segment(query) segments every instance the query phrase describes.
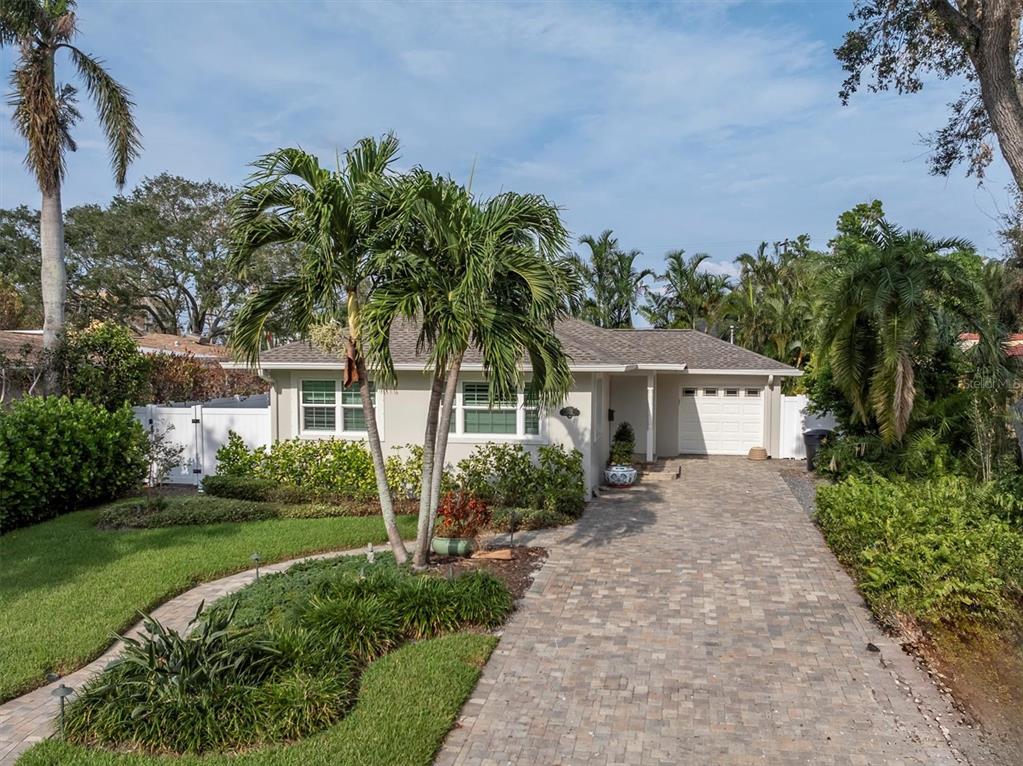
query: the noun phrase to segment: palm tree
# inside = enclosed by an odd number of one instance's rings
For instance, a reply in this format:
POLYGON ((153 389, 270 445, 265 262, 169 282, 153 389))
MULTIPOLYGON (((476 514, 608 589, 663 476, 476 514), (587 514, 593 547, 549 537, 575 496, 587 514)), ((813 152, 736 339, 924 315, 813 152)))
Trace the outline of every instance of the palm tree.
POLYGON ((379 141, 367 137, 346 153, 335 172, 321 167, 316 157, 296 148, 279 149, 255 162, 256 170, 234 200, 231 212, 232 244, 231 265, 241 278, 264 249, 283 244, 299 248, 298 272, 267 285, 250 296, 234 318, 230 344, 253 365, 257 364, 269 320, 285 319, 287 325, 306 335, 313 326, 344 325, 347 329, 331 348, 345 360, 345 384, 358 383, 383 518, 391 547, 399 564, 408 558, 396 524, 368 375, 362 328, 363 310, 377 282, 374 239, 385 225, 386 218, 372 203, 379 186, 389 178, 388 171, 398 152, 398 140, 390 134, 379 141))
POLYGON ((818 353, 829 362, 835 383, 853 407, 854 416, 866 426, 873 417, 885 443, 900 442, 908 427, 914 404, 916 369, 936 347, 943 323, 951 316, 974 326, 983 301, 962 256, 972 245, 961 239, 933 239, 922 231, 904 231, 882 219, 864 219, 838 239, 820 277, 824 289, 817 307, 820 317, 818 353))
POLYGON ((639 311, 655 328, 687 328, 716 333, 726 307, 725 302, 731 284, 727 276, 713 274, 699 268, 710 256, 703 252, 687 257, 683 249, 668 252, 665 256, 666 267, 664 272, 656 276, 658 280, 665 283, 664 288, 648 291, 646 304, 639 311))
POLYGON ((55 348, 64 324, 66 281, 61 188, 66 169, 66 153, 77 149, 71 131, 81 116, 77 108, 77 90, 73 85, 57 83, 55 68, 58 51, 67 53, 94 104, 111 153, 113 173, 118 187, 123 187, 128 166, 141 150, 140 135, 132 114, 133 104, 126 89, 109 75, 100 61, 88 55, 71 43, 77 32, 74 0, 5 0, 0 6, 0 46, 17 45, 20 53, 11 78, 13 90, 10 100, 14 124, 29 146, 25 164, 35 176, 42 196, 40 215, 41 287, 43 306, 43 345, 49 352, 55 348))
POLYGON ((366 351, 384 376, 393 381, 394 373, 387 337, 395 320, 419 323, 418 348, 427 352, 427 372, 433 377, 424 438, 419 520, 414 566, 425 566, 440 496, 452 412, 462 360, 471 347, 480 351, 492 401, 514 399, 523 387, 528 399, 543 407, 563 399, 573 381, 567 361, 552 325, 568 311, 565 295, 575 293, 570 271, 561 257, 568 239, 557 208, 540 196, 506 193, 482 201, 452 180, 416 170, 410 173, 400 192, 401 201, 388 207, 404 211, 398 215, 398 232, 384 256, 383 277, 364 311, 366 351), (528 357, 532 373, 527 384, 520 361, 528 357))
POLYGON ((736 327, 736 340, 745 347, 797 367, 803 367, 809 352, 807 347, 812 319, 812 265, 815 256, 809 248, 809 238, 802 236, 795 240, 774 244, 772 254, 767 242, 761 242, 754 254, 743 253, 734 260, 739 266, 739 281, 729 297, 728 312, 736 327))
POLYGON ((655 275, 651 269, 637 269, 634 262, 642 255, 639 250, 623 251, 610 228, 596 238, 589 235, 582 236, 579 241, 588 247, 589 253, 587 258, 576 254, 572 260, 580 279, 588 291, 586 297, 576 303, 574 314, 600 327, 611 328, 632 328, 632 316, 640 297, 645 291, 645 281, 655 275))

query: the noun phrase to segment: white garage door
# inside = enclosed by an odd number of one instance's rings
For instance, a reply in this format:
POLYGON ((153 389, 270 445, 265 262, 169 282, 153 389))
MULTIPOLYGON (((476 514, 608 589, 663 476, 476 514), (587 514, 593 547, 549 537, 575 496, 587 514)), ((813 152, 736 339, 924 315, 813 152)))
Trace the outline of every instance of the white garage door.
POLYGON ((690 387, 682 386, 680 393, 681 398, 679 412, 680 453, 697 454, 746 454, 751 447, 763 446, 763 389, 712 386, 700 387, 690 387))

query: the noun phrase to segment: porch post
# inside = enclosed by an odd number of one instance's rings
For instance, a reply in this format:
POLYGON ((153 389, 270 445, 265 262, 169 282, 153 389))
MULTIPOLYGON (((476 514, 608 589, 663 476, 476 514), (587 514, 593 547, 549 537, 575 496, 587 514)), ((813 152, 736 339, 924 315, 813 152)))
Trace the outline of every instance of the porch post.
POLYGON ((647 418, 646 441, 646 461, 651 463, 654 459, 655 431, 655 396, 656 374, 653 370, 647 373, 647 418))

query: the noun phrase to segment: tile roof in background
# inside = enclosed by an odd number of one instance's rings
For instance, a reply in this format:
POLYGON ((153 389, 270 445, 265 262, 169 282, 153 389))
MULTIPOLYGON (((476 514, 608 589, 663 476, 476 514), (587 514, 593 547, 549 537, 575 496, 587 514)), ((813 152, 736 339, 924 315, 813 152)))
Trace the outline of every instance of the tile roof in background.
MULTIPOLYGON (((574 367, 601 365, 686 365, 689 369, 742 370, 792 372, 794 368, 696 330, 671 330, 637 329, 613 330, 603 329, 577 319, 565 319, 558 323, 557 334, 574 367)), ((296 341, 261 353, 261 363, 265 365, 340 364, 337 358, 318 350, 307 341, 296 341)), ((416 350, 417 331, 414 326, 403 323, 393 326, 391 336, 391 351, 396 365, 423 365, 425 357, 416 350)), ((472 349, 464 362, 477 365, 482 361, 478 352, 472 349)))

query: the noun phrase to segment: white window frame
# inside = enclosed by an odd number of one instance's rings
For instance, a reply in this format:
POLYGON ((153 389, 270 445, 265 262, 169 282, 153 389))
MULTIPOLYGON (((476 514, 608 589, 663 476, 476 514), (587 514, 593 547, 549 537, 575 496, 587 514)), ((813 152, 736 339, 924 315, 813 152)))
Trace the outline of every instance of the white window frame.
MULTIPOLYGON (((342 380, 322 377, 305 377, 298 380, 297 393, 297 433, 302 438, 313 439, 336 438, 359 440, 366 439, 368 435, 368 430, 344 430, 344 409, 361 409, 361 399, 359 405, 344 404, 342 380), (334 397, 335 401, 333 405, 308 405, 303 402, 303 387, 306 382, 324 382, 329 381, 334 384, 334 397), (333 430, 323 429, 307 429, 305 425, 304 412, 307 407, 323 407, 332 406, 335 412, 335 426, 333 430)), ((382 398, 379 394, 379 389, 374 388, 372 395, 374 400, 378 430, 384 434, 382 403, 382 398)))
MULTIPOLYGON (((543 444, 548 442, 547 424, 545 414, 542 408, 537 407, 538 434, 529 434, 525 433, 525 415, 527 407, 523 390, 517 393, 515 402, 516 424, 515 433, 486 433, 466 432, 464 415, 467 410, 488 409, 481 406, 466 406, 464 398, 464 387, 466 383, 475 384, 486 384, 481 380, 459 380, 452 416, 455 427, 449 435, 449 442, 456 443, 501 442, 511 442, 543 444)), ((499 408, 507 411, 511 407, 499 408)))

